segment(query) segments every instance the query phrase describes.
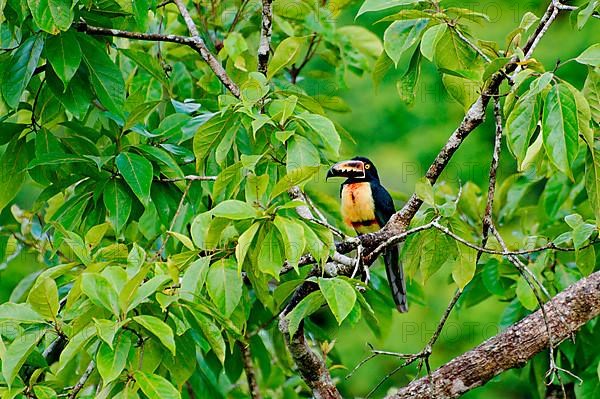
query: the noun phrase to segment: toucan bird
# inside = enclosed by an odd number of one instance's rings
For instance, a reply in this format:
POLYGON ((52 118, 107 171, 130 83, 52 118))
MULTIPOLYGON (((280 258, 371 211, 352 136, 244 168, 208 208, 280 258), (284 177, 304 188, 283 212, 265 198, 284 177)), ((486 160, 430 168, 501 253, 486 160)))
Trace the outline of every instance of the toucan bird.
MULTIPOLYGON (((341 211, 344 222, 359 234, 364 234, 377 231, 384 226, 395 212, 394 204, 391 196, 381 184, 376 168, 370 160, 364 157, 357 157, 337 163, 330 168, 325 179, 332 177, 346 177, 340 188, 341 211)), ((399 260, 398 246, 394 246, 384 251, 384 261, 388 280, 397 309, 401 312, 408 312, 405 282, 402 267, 399 260)))

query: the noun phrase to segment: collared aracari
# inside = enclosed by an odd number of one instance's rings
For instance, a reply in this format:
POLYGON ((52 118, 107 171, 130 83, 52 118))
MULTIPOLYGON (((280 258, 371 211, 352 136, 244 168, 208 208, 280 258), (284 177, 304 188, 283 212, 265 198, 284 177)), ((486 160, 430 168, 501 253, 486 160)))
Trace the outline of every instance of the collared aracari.
MULTIPOLYGON (((392 198, 388 192, 381 184, 376 168, 369 159, 362 157, 356 157, 350 160, 340 162, 332 166, 327 173, 326 179, 333 177, 346 177, 340 188, 341 211, 344 222, 359 234, 364 234, 377 231, 383 227, 395 212, 395 208, 392 198)), ((394 246, 384 251, 384 261, 388 280, 397 309, 401 312, 408 312, 405 282, 402 267, 399 260, 398 246, 394 246)))

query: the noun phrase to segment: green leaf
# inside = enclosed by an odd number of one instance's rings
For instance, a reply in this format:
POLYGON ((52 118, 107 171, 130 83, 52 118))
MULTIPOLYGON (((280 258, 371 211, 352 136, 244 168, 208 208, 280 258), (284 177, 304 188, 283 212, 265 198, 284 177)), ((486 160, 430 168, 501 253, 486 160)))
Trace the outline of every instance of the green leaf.
POLYGON ((279 71, 295 62, 300 53, 303 44, 307 38, 289 37, 282 41, 277 47, 269 63, 267 73, 267 78, 270 79, 279 71))
POLYGON ((112 312, 114 316, 119 316, 118 297, 117 292, 105 277, 97 273, 84 273, 81 277, 81 288, 84 294, 97 306, 103 307, 112 312))
POLYGON ((417 182, 415 186, 415 192, 418 197, 426 203, 430 205, 435 205, 435 201, 433 187, 430 181, 425 177, 421 177, 417 182))
POLYGON ((238 273, 236 264, 230 259, 223 259, 214 263, 209 270, 206 283, 208 291, 210 297, 224 317, 229 317, 233 312, 241 300, 243 282, 240 274, 238 273))
MULTIPOLYGON (((126 310, 123 306, 127 304, 127 300, 125 297, 120 303, 121 309, 127 312, 131 311, 139 305, 145 300, 149 297, 154 294, 167 282, 171 281, 171 276, 164 274, 159 274, 144 283, 135 291, 135 295, 131 298, 131 302, 127 305, 126 310)), ((129 288, 126 285, 125 288, 129 288)))
POLYGON ((308 167, 318 167, 320 164, 320 158, 317 148, 307 139, 299 135, 295 135, 287 141, 287 152, 286 167, 288 174, 295 173, 296 170, 308 167))
POLYGON ((93 329, 85 328, 74 335, 75 336, 70 337, 68 342, 64 349, 60 355, 58 368, 57 373, 65 369, 66 366, 79 354, 80 354, 86 344, 95 337, 95 332, 93 329))
POLYGON ((596 43, 588 48, 575 59, 577 62, 595 67, 600 66, 600 44, 596 43))
POLYGON ((339 324, 340 326, 343 321, 351 312, 356 302, 356 292, 349 282, 339 278, 319 278, 318 283, 321 291, 329 307, 339 324))
POLYGON ((426 27, 429 19, 421 18, 420 19, 404 20, 395 21, 387 28, 384 34, 384 48, 389 57, 393 60, 395 65, 398 66, 398 63, 403 53, 416 43, 420 38, 421 34, 426 27))
POLYGON ((129 186, 143 205, 147 205, 150 199, 150 192, 153 176, 153 168, 151 163, 145 158, 137 154, 126 152, 122 152, 116 157, 115 161, 118 169, 129 186))
POLYGON ((586 156, 585 167, 585 185, 589 200, 596 219, 596 226, 600 227, 600 151, 594 148, 594 152, 588 152, 586 156))
POLYGON ((113 350, 110 346, 103 342, 100 345, 96 357, 96 362, 99 374, 102 378, 104 386, 105 385, 116 379, 121 373, 124 370, 131 346, 131 339, 125 334, 121 334, 117 340, 113 350))
POLYGON ((227 200, 218 204, 210 211, 214 216, 219 217, 225 218, 233 220, 240 220, 245 219, 254 218, 258 216, 256 208, 245 202, 237 200, 227 200))
POLYGON ((419 0, 366 0, 362 5, 357 14, 357 17, 367 12, 379 11, 399 6, 401 5, 414 4, 419 2, 419 0))
POLYGON ((49 4, 51 0, 27 0, 27 1, 33 20, 38 27, 44 31, 54 35, 58 33, 58 28, 55 24, 49 4))
POLYGON ((132 319, 150 332, 157 337, 166 348, 175 356, 176 348, 173 331, 167 324, 158 318, 153 316, 148 315, 134 316, 132 319))
POLYGON ((72 23, 74 17, 72 1, 70 0, 48 0, 48 3, 52 17, 57 28, 63 31, 68 30, 72 23))
MULTIPOLYGON (((532 136, 536 129, 538 121, 540 117, 541 102, 539 96, 535 95, 531 95, 528 93, 520 98, 508 116, 506 123, 506 132, 508 147, 517 160, 517 164, 521 166, 529 147, 532 136)), ((520 167, 521 171, 524 168, 520 167)))
POLYGON ((226 345, 221 332, 219 328, 212 320, 198 312, 194 312, 195 319, 196 319, 204 337, 208 342, 210 346, 214 353, 222 364, 224 364, 225 360, 226 345))
POLYGON ((103 200, 108 214, 107 218, 115 231, 118 236, 125 225, 129 217, 132 206, 132 200, 123 182, 117 179, 111 179, 106 185, 103 194, 103 200))
POLYGON ((7 67, 4 71, 2 82, 0 84, 3 97, 7 104, 11 108, 16 108, 22 95, 29 83, 37 66, 44 44, 44 39, 43 35, 33 35, 23 42, 12 55, 7 67))
POLYGON ((258 254, 257 263, 258 268, 261 272, 272 276, 277 280, 279 280, 279 272, 283 265, 284 261, 284 251, 283 244, 276 229, 270 228, 267 234, 262 240, 258 254))
POLYGON ((78 35, 81 47, 85 49, 82 54, 84 61, 88 68, 90 80, 98 98, 104 107, 114 114, 123 117, 124 115, 125 84, 120 69, 116 66, 99 42, 85 35, 78 35))
POLYGON ((0 174, 0 187, 3 187, 0 191, 0 211, 13 200, 19 191, 24 181, 25 177, 28 158, 25 139, 11 141, 0 158, 0 167, 2 171, 0 174))
POLYGON ((47 386, 41 385, 36 385, 33 387, 33 391, 37 399, 56 399, 57 397, 57 393, 51 388, 47 386))
POLYGON ((248 251, 250 249, 255 236, 261 224, 260 222, 255 222, 239 236, 238 241, 235 252, 236 257, 238 264, 238 272, 241 273, 242 267, 248 251))
POLYGON ((438 42, 445 33, 447 28, 447 24, 439 24, 427 29, 423 35, 420 45, 420 50, 423 56, 431 62, 433 62, 436 47, 438 42))
POLYGON ((58 288, 53 278, 45 277, 41 281, 37 281, 30 291, 27 300, 33 309, 47 320, 55 320, 59 310, 58 288))
POLYGON ((302 184, 309 180, 313 176, 319 171, 319 167, 307 167, 296 169, 290 173, 287 174, 280 179, 272 190, 270 196, 271 199, 275 198, 279 195, 285 192, 293 186, 302 184))
POLYGON ((457 33, 452 30, 446 30, 436 43, 434 55, 434 62, 439 69, 458 72, 461 71, 476 71, 481 69, 476 61, 477 53, 460 38, 457 33))
POLYGON ((140 371, 135 371, 134 376, 136 383, 145 395, 150 398, 173 399, 179 399, 181 398, 180 394, 170 382, 161 376, 140 371))
MULTIPOLYGON (((157 80, 163 85, 168 88, 169 86, 169 81, 165 72, 160 65, 157 57, 149 56, 149 54, 145 51, 136 50, 132 49, 122 49, 122 48, 118 50, 124 54, 138 65, 148 72, 151 76, 157 80)), ((143 9, 144 13, 147 14, 147 9, 143 9)), ((133 2, 134 4, 137 2, 133 2)))
POLYGON ((574 248, 577 250, 581 248, 596 230, 596 226, 588 223, 581 223, 573 228, 573 240, 574 248))
POLYGON ((460 290, 463 290, 468 283, 473 279, 476 268, 476 251, 461 244, 458 244, 459 255, 453 263, 452 266, 452 276, 455 283, 456 283, 460 290))
POLYGON ((198 297, 205 283, 208 274, 210 263, 210 257, 203 257, 193 262, 187 269, 182 277, 180 293, 182 299, 192 302, 198 297))
POLYGON ((516 292, 517 297, 523 306, 527 309, 531 311, 535 310, 538 305, 537 299, 534 293, 524 277, 520 277, 517 283, 516 292))
POLYGON ((597 124, 600 124, 600 68, 589 68, 588 74, 586 79, 584 85, 582 92, 584 96, 587 100, 589 104, 592 118, 597 124))
POLYGON ((558 84, 552 87, 546 98, 544 103, 542 123, 542 131, 545 149, 551 162, 555 165, 557 169, 564 173, 572 179, 573 178, 571 167, 578 150, 578 130, 577 113, 575 99, 568 87, 562 84, 558 84))
POLYGON ((41 331, 33 331, 16 338, 8 347, 2 359, 2 376, 10 388, 19 371, 27 359, 44 335, 41 331))
MULTIPOLYGON (((341 143, 340 136, 331 120, 321 115, 305 112, 297 116, 300 119, 306 122, 321 138, 325 150, 326 156, 332 159, 337 159, 339 155, 339 151, 341 143)), ((293 137, 299 137, 298 135, 293 137)))
POLYGON ((297 331, 302 320, 318 310, 325 304, 325 300, 321 291, 316 291, 311 293, 301 300, 292 311, 285 316, 288 321, 288 331, 290 335, 291 340, 297 331))
POLYGON ((199 171, 210 151, 214 149, 225 135, 232 130, 236 132, 239 126, 238 122, 241 114, 234 112, 227 112, 223 114, 219 114, 214 116, 200 127, 194 136, 193 141, 193 151, 196 158, 196 166, 199 171))
POLYGON ((19 323, 44 323, 44 318, 38 313, 37 313, 29 303, 12 303, 8 302, 6 303, 0 304, 0 322, 7 321, 11 321, 19 323))
POLYGON ((587 276, 593 272, 596 265, 596 257, 595 250, 593 246, 589 246, 576 252, 576 264, 578 269, 582 274, 583 276, 587 276))
POLYGON ((298 263, 304 251, 306 245, 304 233, 304 229, 300 223, 292 219, 277 215, 273 222, 281 235, 284 246, 286 259, 292 267, 297 268, 298 263))
POLYGON ((94 323, 96 330, 97 336, 101 339, 112 349, 113 347, 114 338, 119 331, 123 326, 124 322, 119 322, 111 320, 101 319, 94 319, 94 323))
POLYGON ((81 49, 74 33, 70 31, 51 37, 46 41, 45 50, 45 54, 49 62, 56 74, 61 80, 66 88, 71 79, 75 74, 80 64, 82 57, 81 49))
POLYGON ((401 100, 408 105, 412 105, 414 102, 416 94, 416 88, 420 75, 421 53, 417 47, 413 53, 408 68, 401 78, 396 82, 396 87, 401 100))

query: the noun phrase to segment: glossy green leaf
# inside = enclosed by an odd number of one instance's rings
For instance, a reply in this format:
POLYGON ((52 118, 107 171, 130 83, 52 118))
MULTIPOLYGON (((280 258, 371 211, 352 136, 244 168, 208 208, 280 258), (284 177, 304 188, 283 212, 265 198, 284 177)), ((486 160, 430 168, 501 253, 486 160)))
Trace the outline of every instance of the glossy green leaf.
POLYGON ((228 200, 220 203, 211 210, 211 212, 214 216, 219 217, 235 220, 239 220, 253 218, 258 216, 256 208, 245 202, 237 200, 228 200))
POLYGON ((9 387, 11 386, 20 369, 28 358, 44 335, 41 331, 33 331, 16 338, 7 348, 2 360, 2 374, 9 387))
POLYGON ((122 152, 116 157, 115 161, 120 173, 133 192, 138 198, 142 204, 147 205, 150 198, 150 192, 153 176, 153 168, 151 163, 145 158, 137 154, 129 152, 122 152))
POLYGON ((433 62, 436 47, 438 42, 445 33, 447 29, 447 24, 440 24, 429 28, 425 32, 422 37, 420 45, 420 50, 423 56, 431 62, 433 62))
POLYGON ((284 261, 284 248, 277 229, 270 228, 263 240, 258 253, 257 262, 258 269, 263 273, 267 274, 273 277, 277 280, 279 280, 279 272, 283 265, 284 261))
POLYGON ((226 349, 226 345, 221 332, 218 326, 209 318, 196 311, 194 315, 199 325, 203 335, 206 339, 210 345, 210 347, 221 363, 223 365, 225 361, 226 349))
POLYGON ((397 67, 401 55, 418 41, 429 20, 425 18, 419 18, 421 19, 405 20, 394 21, 386 30, 384 34, 384 48, 388 55, 394 62, 397 67))
POLYGON ((106 184, 103 196, 104 204, 108 213, 107 217, 117 235, 119 234, 125 225, 129 217, 132 206, 132 199, 123 182, 117 179, 112 179, 106 184))
POLYGON ((182 298, 192 302, 198 297, 206 281, 210 264, 210 257, 202 257, 202 258, 195 260, 187 269, 182 277, 180 293, 182 298))
POLYGON ((173 330, 164 322, 158 318, 153 316, 148 315, 134 316, 133 320, 142 326, 159 339, 162 344, 175 356, 176 350, 176 343, 175 345, 173 330))
POLYGON ((7 321, 13 321, 19 323, 40 323, 44 322, 44 318, 38 313, 37 313, 29 303, 15 303, 7 302, 0 305, 0 322, 7 321))
POLYGON ((282 41, 277 47, 269 63, 267 73, 267 78, 270 79, 278 72, 282 69, 294 63, 299 55, 303 45, 307 38, 289 37, 282 41))
POLYGON ((238 239, 238 244, 237 242, 235 253, 238 264, 238 272, 241 272, 244 261, 249 250, 252 246, 252 243, 257 232, 262 223, 259 222, 255 222, 247 229, 242 233, 238 239))
POLYGON ((356 292, 352 286, 345 280, 338 278, 319 278, 318 283, 321 291, 330 309, 334 315, 337 321, 340 326, 343 321, 351 313, 356 301, 356 292))
POLYGON ((58 313, 59 307, 58 288, 53 278, 47 277, 43 277, 41 281, 37 281, 35 285, 32 288, 28 296, 27 301, 35 311, 47 320, 55 320, 58 313))
POLYGON ((95 305, 102 307, 112 312, 115 316, 119 316, 118 299, 117 292, 105 277, 97 273, 84 273, 81 277, 81 288, 84 294, 88 296, 95 305))
POLYGON ((99 373, 103 380, 103 384, 107 384, 116 379, 121 373, 124 370, 131 346, 131 339, 125 334, 121 334, 118 338, 113 349, 105 343, 101 343, 96 356, 96 363, 99 373))
MULTIPOLYGON (((341 144, 340 136, 331 120, 321 115, 306 112, 298 115, 298 118, 306 122, 321 138, 327 157, 334 159, 338 158, 341 144)), ((299 137, 298 135, 293 137, 299 137)))
POLYGON ((301 256, 303 255, 306 244, 304 233, 304 230, 301 224, 293 219, 282 217, 278 215, 275 218, 273 222, 276 228, 278 229, 283 241, 286 259, 292 267, 296 268, 301 256))
POLYGON ((22 95, 29 83, 38 64, 42 50, 44 46, 44 39, 43 35, 33 35, 23 42, 12 55, 8 66, 4 71, 3 77, 0 85, 3 97, 7 104, 11 108, 16 108, 22 95))
POLYGON ((588 48, 575 59, 578 62, 582 64, 586 64, 591 66, 596 67, 600 66, 600 44, 596 43, 588 48))
POLYGON ((307 139, 298 135, 293 135, 288 141, 286 167, 288 173, 293 174, 296 170, 308 167, 318 167, 320 164, 320 157, 317 148, 307 139))
POLYGON ((566 85, 558 84, 552 87, 545 100, 543 109, 542 126, 542 131, 545 149, 551 162, 555 165, 557 169, 572 178, 571 166, 574 160, 578 150, 578 128, 576 104, 574 97, 566 85))
POLYGON ((212 264, 209 270, 206 281, 208 292, 210 297, 224 317, 229 317, 233 312, 241 300, 243 283, 240 274, 238 273, 236 264, 228 259, 223 259, 212 264))
POLYGON ((363 2, 363 3, 357 14, 359 16, 367 12, 379 11, 395 7, 402 5, 414 4, 419 2, 419 0, 367 0, 363 2))
POLYGON ((397 82, 396 87, 401 100, 408 105, 413 105, 416 95, 416 89, 420 74, 421 54, 420 50, 417 48, 413 53, 407 70, 397 82))
POLYGON ((181 398, 180 394, 170 382, 163 377, 155 374, 152 374, 141 371, 135 371, 134 376, 136 383, 145 395, 150 398, 173 399, 179 399, 181 398))
POLYGON ((540 118, 541 102, 539 97, 528 93, 520 98, 508 116, 505 130, 507 138, 508 147, 517 160, 519 166, 522 164, 530 144, 531 139, 535 131, 540 118))
POLYGON ((10 203, 17 194, 23 183, 25 178, 28 158, 25 139, 11 141, 0 158, 0 167, 2 171, 0 174, 0 187, 3 187, 0 191, 0 211, 10 203))
POLYGON ((56 74, 61 80, 66 88, 71 79, 75 74, 80 64, 82 57, 81 49, 74 33, 69 31, 56 36, 51 37, 46 41, 45 52, 47 58, 56 74))
POLYGON ((110 58, 100 43, 94 39, 85 35, 78 35, 81 47, 85 49, 82 53, 84 61, 88 68, 90 80, 98 98, 104 107, 114 114, 123 117, 124 115, 125 84, 120 70, 110 58))
POLYGON ((239 113, 231 112, 227 112, 223 115, 215 115, 208 121, 201 126, 194 136, 193 143, 193 149, 196 160, 197 169, 200 169, 209 153, 214 150, 224 136, 230 131, 234 131, 238 129, 239 113))
POLYGON ((288 331, 291 339, 298 330, 299 326, 303 319, 320 309, 325 303, 325 299, 320 291, 315 291, 304 297, 292 311, 285 316, 289 323, 288 326, 288 331))

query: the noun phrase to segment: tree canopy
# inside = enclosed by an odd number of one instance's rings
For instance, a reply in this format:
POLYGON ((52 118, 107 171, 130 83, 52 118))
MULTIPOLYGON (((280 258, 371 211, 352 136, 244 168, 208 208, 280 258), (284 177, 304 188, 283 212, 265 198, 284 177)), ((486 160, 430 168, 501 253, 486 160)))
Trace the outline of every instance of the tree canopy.
MULTIPOLYGON (((507 369, 528 364, 519 378, 534 381, 526 397, 561 394, 593 399, 600 391, 599 315, 598 229, 600 225, 600 47, 597 40, 570 59, 569 43, 546 43, 544 35, 559 22, 569 38, 597 30, 599 1, 570 5, 551 0, 541 8, 519 9, 504 41, 490 41, 478 33, 495 23, 485 11, 436 0, 368 0, 364 1, 252 0, 193 1, 181 0, 0 0, 0 271, 3 280, 14 264, 29 264, 14 284, 0 285, 0 385, 1 398, 290 398, 459 396, 507 369), (352 92, 361 102, 346 100, 339 92, 368 81, 386 102, 407 110, 428 106, 430 119, 446 118, 453 127, 434 140, 418 135, 412 145, 432 147, 425 172, 407 191, 393 192, 399 210, 381 231, 356 237, 341 221, 334 189, 324 188, 325 170, 334 162, 381 140, 356 134, 352 113, 363 107, 377 120, 380 111, 367 103, 378 96, 372 89, 352 92), (437 326, 428 332, 423 345, 407 355, 378 347, 366 351, 366 331, 378 338, 400 335, 391 320, 399 320, 383 273, 374 266, 366 283, 355 270, 370 267, 387 247, 398 244, 409 283, 409 318, 423 310, 429 282, 441 275, 446 310, 428 319, 437 326), (507 330, 479 347, 433 371, 430 360, 454 306, 471 308, 488 299, 502 303, 496 316, 507 330), (474 143, 465 140, 473 133, 485 138, 478 157, 484 177, 480 181, 445 178, 455 153, 474 143), (423 93, 424 80, 434 78, 461 116, 443 115, 423 93), (360 374, 367 360, 389 356, 392 368, 375 374, 360 374), (352 334, 351 357, 336 346, 337 335, 352 334), (543 62, 534 55, 541 46, 549 48, 552 62, 543 62), (478 359, 478 373, 468 369, 478 359)), ((387 168, 398 171, 397 153, 383 151, 387 168)))

